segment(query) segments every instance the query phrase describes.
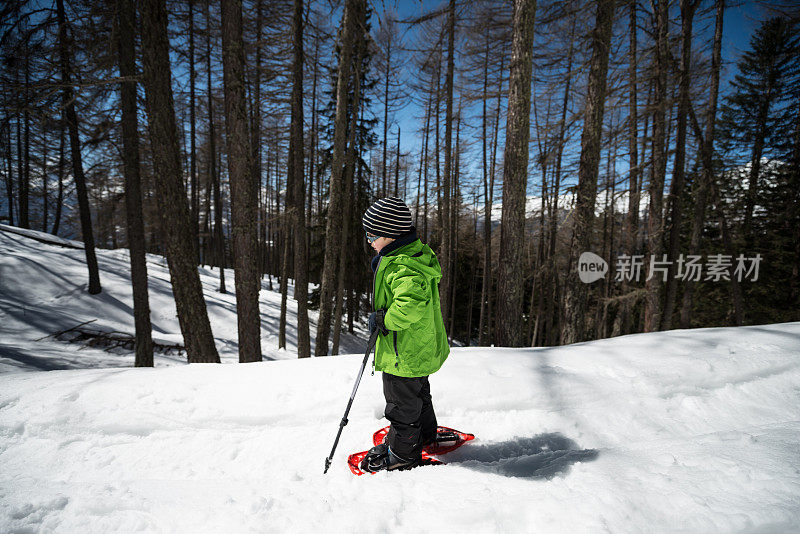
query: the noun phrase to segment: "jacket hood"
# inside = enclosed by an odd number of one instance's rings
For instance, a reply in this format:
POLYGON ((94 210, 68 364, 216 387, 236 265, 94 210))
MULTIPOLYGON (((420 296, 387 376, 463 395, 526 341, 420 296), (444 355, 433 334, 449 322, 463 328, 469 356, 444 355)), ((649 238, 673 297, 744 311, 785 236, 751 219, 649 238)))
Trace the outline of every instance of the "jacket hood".
POLYGON ((439 281, 442 277, 441 267, 439 263, 436 255, 429 246, 416 239, 416 240, 393 251, 384 258, 384 261, 389 260, 405 266, 418 272, 431 280, 439 281))

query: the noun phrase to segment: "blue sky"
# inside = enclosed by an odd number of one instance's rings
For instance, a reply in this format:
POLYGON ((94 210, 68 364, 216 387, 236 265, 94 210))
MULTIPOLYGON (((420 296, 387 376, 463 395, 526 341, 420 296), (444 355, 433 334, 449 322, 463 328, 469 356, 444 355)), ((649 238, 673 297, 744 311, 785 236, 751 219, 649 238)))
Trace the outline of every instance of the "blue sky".
MULTIPOLYGON (((720 90, 724 94, 728 87, 728 82, 736 71, 735 65, 742 52, 748 48, 750 38, 760 21, 770 16, 769 10, 755 2, 747 1, 735 3, 731 2, 726 7, 723 32, 723 70, 720 90)), ((373 8, 373 29, 378 27, 380 14, 386 9, 396 10, 401 18, 409 18, 433 11, 447 5, 444 1, 430 1, 370 0, 370 4, 373 8)), ((420 127, 420 117, 422 111, 412 104, 396 114, 395 119, 402 129, 402 151, 406 153, 410 152, 416 161, 422 141, 414 134, 420 127)), ((713 35, 714 13, 713 3, 707 0, 701 4, 701 9, 709 10, 702 17, 698 16, 695 21, 695 36, 703 31, 709 35, 713 35)), ((540 179, 536 177, 537 173, 534 169, 529 179, 528 193, 533 195, 538 188, 535 182, 540 179)), ((414 31, 409 29, 404 38, 405 44, 413 44, 415 39, 414 31)), ((389 145, 391 150, 396 139, 396 125, 390 128, 389 145)), ((375 102, 374 111, 382 121, 382 108, 380 102, 375 102)), ((505 126, 505 113, 501 118, 501 131, 505 126)), ((627 163, 622 163, 617 171, 624 172, 623 167, 627 168, 627 163)), ((499 150, 499 157, 502 158, 502 144, 499 150)), ((587 8, 591 8, 592 3, 586 2, 587 8)), ((680 24, 676 18, 672 24, 680 24)), ((677 32, 679 28, 673 27, 672 31, 677 32)), ((378 126, 382 136, 382 125, 378 126)), ((414 76, 414 72, 406 75, 414 76)), ((533 143, 531 149, 534 154, 533 143)), ((697 41, 699 46, 700 37, 697 41)))

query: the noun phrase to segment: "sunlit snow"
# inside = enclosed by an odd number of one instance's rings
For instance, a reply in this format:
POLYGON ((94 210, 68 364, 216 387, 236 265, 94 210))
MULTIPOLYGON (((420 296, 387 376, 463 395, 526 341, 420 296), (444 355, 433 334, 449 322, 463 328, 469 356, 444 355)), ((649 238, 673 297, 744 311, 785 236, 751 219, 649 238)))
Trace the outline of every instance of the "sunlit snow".
MULTIPOLYGON (((348 335, 347 356, 295 360, 293 343, 294 306, 290 304, 289 351, 276 350, 279 293, 261 291, 265 357, 275 360, 243 365, 236 362, 235 297, 216 293, 216 271, 201 269, 213 331, 225 365, 186 364, 181 356, 158 357, 156 368, 136 369, 130 353, 114 354, 42 337, 96 317, 95 327, 132 332, 131 301, 127 251, 98 250, 104 293, 87 295, 83 251, 50 245, 0 230, 0 532, 584 532, 779 533, 800 531, 800 323, 641 334, 553 348, 454 348, 442 369, 430 378, 438 423, 476 434, 476 440, 442 458, 448 465, 354 477, 346 467, 346 454, 368 448, 372 432, 386 424, 380 378, 365 374, 329 473, 322 472, 360 364, 364 342, 348 335)), ((181 341, 163 258, 148 256, 154 337, 165 342, 181 341)))

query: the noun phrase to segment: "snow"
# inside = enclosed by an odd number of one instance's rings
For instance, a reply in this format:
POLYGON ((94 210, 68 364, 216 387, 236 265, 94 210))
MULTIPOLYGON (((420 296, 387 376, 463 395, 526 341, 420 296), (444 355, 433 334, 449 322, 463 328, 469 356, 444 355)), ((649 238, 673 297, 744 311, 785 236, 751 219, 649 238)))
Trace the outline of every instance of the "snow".
MULTIPOLYGON (((111 354, 100 349, 65 346, 64 342, 45 337, 74 327, 86 321, 93 321, 88 327, 94 330, 134 334, 129 254, 127 249, 96 250, 103 292, 97 295, 87 293, 88 275, 82 243, 60 239, 45 233, 0 225, 0 345, 0 373, 15 370, 50 370, 83 367, 131 367, 135 358, 130 352, 111 354), (41 241, 49 241, 58 247, 41 241)), ((199 268, 215 340, 223 362, 238 362, 237 328, 233 270, 226 269, 227 294, 218 293, 219 279, 218 269, 199 268)), ((147 258, 149 294, 154 341, 165 344, 182 343, 166 260, 161 256, 149 254, 147 258)), ((287 349, 278 349, 278 331, 280 311, 280 292, 268 291, 269 284, 265 277, 260 295, 262 323, 262 352, 265 360, 296 358, 296 328, 287 328, 287 349)), ((356 332, 360 337, 344 333, 341 340, 342 352, 363 351, 366 347, 363 325, 357 325, 356 332)), ((155 356, 156 367, 185 363, 185 356, 155 356)), ((291 297, 293 289, 290 279, 287 311, 288 317, 296 317, 296 303, 291 297)), ((312 333, 316 330, 316 311, 309 311, 312 333)), ((315 343, 312 335, 312 354, 315 343)))
MULTIPOLYGON (((444 457, 449 465, 355 477, 346 468, 346 454, 368 448, 372 432, 385 425, 380 377, 365 374, 328 474, 322 472, 364 353, 296 361, 290 350, 274 361, 233 365, 183 364, 179 358, 159 359, 156 368, 131 368, 131 358, 49 340, 33 342, 43 331, 81 322, 93 312, 106 327, 121 328, 130 297, 124 288, 127 256, 120 251, 98 251, 106 299, 84 297, 85 273, 75 266, 82 253, 0 232, 0 345, 6 364, 0 377, 0 531, 5 532, 571 532, 779 533, 800 531, 800 416, 800 323, 672 331, 628 336, 552 348, 454 348, 442 369, 430 378, 438 423, 476 434, 476 440, 444 457), (41 371, 21 358, 8 357, 8 347, 39 362, 56 358, 63 370, 41 371), (46 296, 57 278, 72 289, 68 297, 46 296), (12 305, 27 298, 28 327, 12 305)), ((225 362, 235 362, 235 323, 221 311, 233 301, 214 293, 214 277, 203 274, 215 332, 225 362)), ((153 314, 162 336, 176 336, 159 260, 150 256, 151 294, 159 304, 153 314)), ((276 294, 262 290, 262 311, 269 317, 276 294)), ((275 353, 265 340, 265 353, 275 353)))
POLYGON ((59 245, 70 248, 76 248, 83 249, 83 242, 63 238, 58 236, 38 231, 2 224, 0 224, 0 231, 24 236, 42 242, 59 245))

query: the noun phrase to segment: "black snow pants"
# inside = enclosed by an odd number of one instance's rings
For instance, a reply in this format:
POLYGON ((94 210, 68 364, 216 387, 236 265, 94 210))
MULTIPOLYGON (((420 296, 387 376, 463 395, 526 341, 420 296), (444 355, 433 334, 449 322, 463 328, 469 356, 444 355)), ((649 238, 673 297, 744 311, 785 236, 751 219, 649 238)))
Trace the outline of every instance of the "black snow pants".
POLYGON ((437 422, 431 399, 428 376, 411 378, 401 377, 383 372, 383 389, 386 402, 385 415, 391 423, 391 428, 385 440, 394 454, 402 459, 409 460, 420 457, 423 445, 435 439, 437 428, 437 422))

